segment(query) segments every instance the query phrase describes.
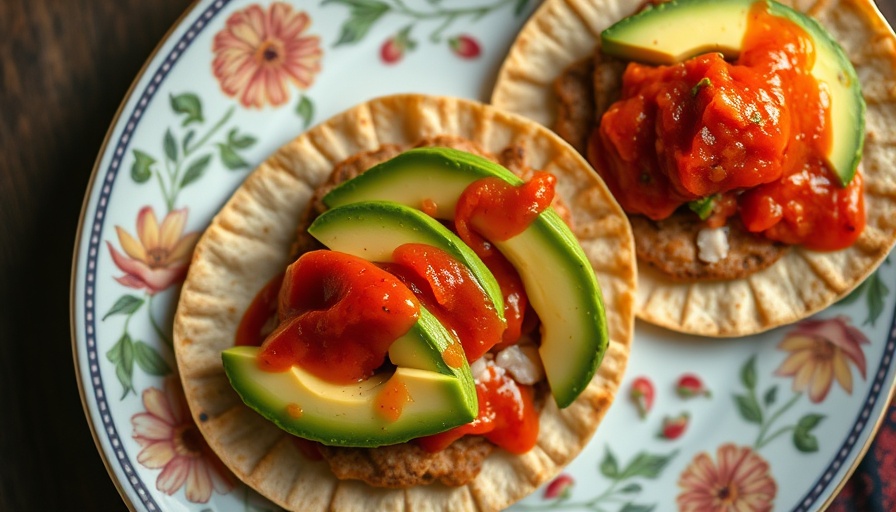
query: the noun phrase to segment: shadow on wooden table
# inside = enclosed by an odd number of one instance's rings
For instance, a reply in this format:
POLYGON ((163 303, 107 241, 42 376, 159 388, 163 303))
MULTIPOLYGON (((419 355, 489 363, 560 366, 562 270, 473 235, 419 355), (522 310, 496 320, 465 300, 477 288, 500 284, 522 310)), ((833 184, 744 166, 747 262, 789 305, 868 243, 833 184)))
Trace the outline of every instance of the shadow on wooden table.
POLYGON ((69 321, 69 288, 74 242, 82 202, 94 163, 110 124, 131 83, 159 41, 190 4, 190 0, 3 0, 0 4, 0 246, 0 390, 3 410, 0 422, 0 510, 18 511, 121 510, 126 508, 106 470, 94 444, 81 406, 72 357, 69 321))

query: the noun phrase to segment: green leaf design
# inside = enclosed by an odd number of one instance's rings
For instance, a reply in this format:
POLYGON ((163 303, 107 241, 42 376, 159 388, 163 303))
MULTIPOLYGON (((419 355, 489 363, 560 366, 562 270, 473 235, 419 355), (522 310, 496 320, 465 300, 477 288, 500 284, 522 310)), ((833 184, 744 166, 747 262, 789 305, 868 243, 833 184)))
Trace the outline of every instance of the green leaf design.
POLYGON ((122 400, 133 389, 132 380, 132 376, 134 360, 134 350, 132 341, 129 335, 125 332, 119 340, 106 354, 107 358, 115 365, 116 376, 123 388, 122 400))
POLYGON ((655 478, 659 476, 661 472, 666 465, 674 456, 677 452, 667 455, 655 455, 642 452, 637 455, 621 473, 619 480, 622 480, 633 477, 655 478))
POLYGON ((296 114, 303 120, 303 129, 307 129, 310 125, 314 116, 314 104, 308 97, 303 95, 300 99, 295 109, 296 114))
POLYGON ((118 299, 112 307, 102 318, 103 321, 110 316, 119 314, 130 315, 139 309, 145 301, 144 299, 131 295, 124 295, 118 299))
POLYGON ((182 125, 183 127, 195 122, 203 122, 202 106, 200 98, 196 94, 190 93, 185 93, 177 95, 170 95, 170 102, 172 110, 176 113, 185 115, 182 125))
POLYGON ((137 183, 143 183, 149 180, 152 175, 152 166, 156 161, 153 157, 146 153, 135 148, 133 152, 135 160, 131 168, 131 178, 137 183))
POLYGON ((256 143, 256 138, 250 135, 239 135, 237 129, 235 128, 230 130, 227 137, 228 143, 231 147, 238 149, 244 149, 249 147, 256 143))
POLYGON ((174 137, 170 129, 167 129, 164 138, 163 143, 164 151, 168 159, 173 162, 177 162, 178 158, 178 147, 174 137))
POLYGON ((185 187, 199 179, 208 167, 212 157, 212 154, 207 154, 193 161, 187 169, 181 182, 181 187, 185 187))
POLYGON ((631 483, 620 489, 620 493, 625 493, 629 494, 636 493, 640 492, 642 490, 642 486, 637 483, 631 483))
POLYGON ((517 1, 514 7, 514 16, 517 17, 521 15, 525 10, 528 4, 528 0, 517 0, 517 1))
POLYGON ((764 393, 763 398, 764 403, 766 407, 770 407, 776 402, 778 389, 777 386, 773 386, 764 393))
POLYGON ((760 424, 762 423, 763 415, 760 406, 755 398, 751 395, 735 395, 734 398, 739 412, 744 419, 749 422, 760 424))
POLYGON ((108 360, 112 363, 116 365, 121 361, 122 357, 122 339, 119 340, 113 347, 106 352, 106 356, 108 360))
POLYGON ((839 305, 848 305, 857 301, 864 293, 870 281, 870 277, 861 283, 851 292, 848 295, 836 303, 839 305))
POLYGON ((756 378, 755 356, 752 356, 743 366, 740 373, 740 378, 743 385, 749 390, 755 390, 756 384, 757 376, 756 378))
POLYGON ((873 326, 883 311, 885 300, 890 291, 877 272, 874 272, 864 281, 845 297, 836 304, 841 305, 848 305, 855 302, 864 295, 865 295, 868 314, 864 322, 873 326))
POLYGON ((356 43, 365 37, 375 22, 381 18, 384 14, 390 10, 390 6, 383 2, 375 0, 323 0, 322 5, 333 3, 344 5, 350 8, 350 13, 349 18, 342 24, 340 38, 336 41, 335 46, 346 44, 356 43))
POLYGON ((248 163, 239 156, 232 146, 225 144, 218 144, 219 154, 223 164, 230 170, 237 170, 243 168, 248 167, 248 163))
POLYGON ((187 154, 189 151, 189 145, 192 140, 195 136, 196 133, 195 130, 189 130, 182 141, 181 148, 184 154, 187 154))
POLYGON ((866 281, 867 285, 867 293, 868 317, 864 323, 874 325, 876 321, 883 311, 885 299, 889 292, 888 288, 878 274, 878 272, 874 272, 866 281))
POLYGON ((621 512, 649 512, 654 511, 655 505, 645 505, 632 503, 626 503, 620 511, 621 512))
POLYGON ((599 465, 599 469, 602 475, 603 475, 610 479, 615 479, 619 476, 618 464, 616 459, 612 452, 608 448, 605 456, 599 465))
POLYGON ((413 28, 413 24, 410 24, 401 29, 395 36, 396 42, 399 46, 411 51, 417 48, 418 44, 416 40, 411 37, 411 32, 413 28))
POLYGON ((797 424, 796 429, 803 429, 807 431, 814 429, 825 417, 824 415, 815 413, 809 413, 800 418, 797 424))
POLYGON ((153 347, 142 341, 138 341, 133 344, 134 352, 134 357, 139 367, 145 372, 151 375, 158 376, 164 376, 173 372, 168 364, 153 347))
POLYGON ((808 453, 815 452, 819 449, 819 444, 818 439, 810 432, 824 419, 824 415, 810 413, 801 417, 796 426, 793 433, 793 441, 795 446, 799 451, 808 453))

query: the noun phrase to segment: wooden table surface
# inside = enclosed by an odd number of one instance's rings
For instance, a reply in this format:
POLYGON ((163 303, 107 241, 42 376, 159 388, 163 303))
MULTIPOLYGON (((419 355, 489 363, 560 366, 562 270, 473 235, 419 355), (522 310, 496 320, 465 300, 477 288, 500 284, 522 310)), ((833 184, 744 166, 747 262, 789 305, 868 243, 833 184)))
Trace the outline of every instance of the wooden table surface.
POLYGON ((94 444, 82 406, 75 377, 69 321, 71 265, 81 206, 94 163, 108 129, 131 83, 155 47, 192 0, 0 0, 0 294, 0 419, 0 511, 126 510, 94 444))
MULTIPOLYGON (((97 154, 118 107, 147 57, 192 1, 183 0, 0 0, 0 295, 0 488, 0 510, 121 510, 126 508, 109 476, 94 443, 81 404, 74 372, 69 321, 71 264, 82 201, 97 154)), ((881 6, 887 15, 896 12, 894 0, 881 6)))

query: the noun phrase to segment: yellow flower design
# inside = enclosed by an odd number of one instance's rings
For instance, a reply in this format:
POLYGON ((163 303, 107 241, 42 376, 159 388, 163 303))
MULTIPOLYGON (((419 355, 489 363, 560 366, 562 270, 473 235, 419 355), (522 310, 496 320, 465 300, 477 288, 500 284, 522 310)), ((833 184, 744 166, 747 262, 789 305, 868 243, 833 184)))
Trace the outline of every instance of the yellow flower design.
POLYGON ((291 83, 304 90, 312 85, 315 75, 319 72, 322 53, 319 36, 306 35, 305 31, 311 24, 310 18, 305 11, 294 11, 290 5, 276 1, 267 10, 255 4, 230 16, 224 29, 216 34, 213 44, 214 59, 213 72, 226 95, 237 97, 243 106, 260 108, 267 104, 278 106, 289 100, 287 85, 291 83))
POLYGON ((863 379, 866 377, 866 360, 861 345, 869 343, 867 337, 859 330, 849 324, 848 318, 842 316, 830 319, 808 320, 803 322, 795 329, 789 332, 777 347, 790 353, 775 372, 779 376, 793 377, 792 387, 793 391, 799 393, 807 391, 811 401, 817 403, 824 401, 835 379, 845 391, 851 394, 853 387, 853 379, 850 363, 858 369, 863 379))
POLYGON ((145 412, 132 415, 133 437, 143 447, 136 458, 139 463, 150 469, 162 469, 156 481, 157 488, 170 496, 185 486, 186 499, 195 503, 205 503, 210 499, 212 491, 227 493, 234 487, 235 479, 208 446, 192 419, 177 377, 167 377, 164 382, 164 390, 152 387, 145 390, 142 395, 145 412))
POLYGON ((678 484, 682 491, 677 498, 678 509, 683 512, 733 512, 737 511, 764 512, 771 511, 778 486, 770 473, 770 466, 765 460, 750 448, 727 443, 717 449, 717 459, 715 463, 707 452, 700 452, 680 475, 678 484))
POLYGON ((187 217, 187 209, 181 209, 170 212, 159 225, 156 215, 151 207, 147 206, 141 209, 137 218, 137 237, 133 236, 118 225, 116 230, 121 247, 125 254, 119 253, 112 244, 107 241, 107 245, 116 266, 125 272, 124 276, 114 278, 122 285, 137 289, 145 289, 152 295, 167 288, 185 277, 189 262, 189 258, 200 233, 188 233, 182 236, 187 217))

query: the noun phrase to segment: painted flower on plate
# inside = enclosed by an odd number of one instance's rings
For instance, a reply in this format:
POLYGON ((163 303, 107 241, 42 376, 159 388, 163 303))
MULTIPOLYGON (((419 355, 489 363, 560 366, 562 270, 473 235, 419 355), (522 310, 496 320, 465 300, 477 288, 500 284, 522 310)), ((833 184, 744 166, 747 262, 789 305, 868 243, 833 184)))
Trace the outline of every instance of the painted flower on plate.
POLYGON ((232 14, 227 20, 226 27, 215 35, 213 43, 214 58, 212 67, 223 91, 229 96, 235 97, 246 107, 260 108, 266 105, 280 106, 289 100, 288 84, 293 84, 301 89, 309 88, 320 69, 322 53, 319 36, 306 34, 312 20, 305 11, 295 11, 291 5, 281 2, 274 2, 266 9, 256 4, 232 14))
POLYGON ((122 285, 137 289, 146 289, 151 295, 166 289, 175 283, 182 281, 186 273, 190 256, 200 233, 183 233, 187 218, 187 209, 178 209, 167 214, 160 225, 153 209, 147 205, 139 211, 136 224, 137 234, 136 238, 119 226, 115 226, 123 254, 107 241, 107 245, 115 265, 126 274, 115 279, 122 285))
POLYGON ((708 453, 702 452, 697 455, 679 477, 678 485, 682 489, 677 498, 678 509, 684 512, 755 512, 771 510, 777 491, 777 484, 771 475, 768 462, 750 448, 727 443, 717 449, 717 460, 713 461, 708 453))
POLYGON ((565 499, 569 497, 575 484, 574 478, 570 475, 566 473, 562 473, 549 483, 546 487, 544 493, 544 499, 565 499))
POLYGON ((167 377, 164 382, 164 390, 152 387, 145 390, 142 395, 145 412, 132 415, 133 437, 143 447, 136 458, 138 462, 149 469, 162 469, 156 481, 157 488, 171 496, 185 485, 185 496, 192 503, 206 503, 210 498, 213 490, 219 493, 227 493, 234 487, 235 479, 210 449, 192 419, 177 377, 167 377))
POLYGON ((835 379, 847 393, 852 393, 853 379, 850 363, 857 368, 863 379, 866 377, 866 361, 862 346, 869 343, 867 337, 858 329, 849 324, 849 319, 842 316, 828 319, 813 319, 802 322, 793 330, 787 333, 783 340, 779 343, 778 348, 789 353, 787 357, 776 371, 776 375, 793 377, 792 389, 796 392, 808 391, 809 398, 814 404, 824 400, 831 388, 835 379))

